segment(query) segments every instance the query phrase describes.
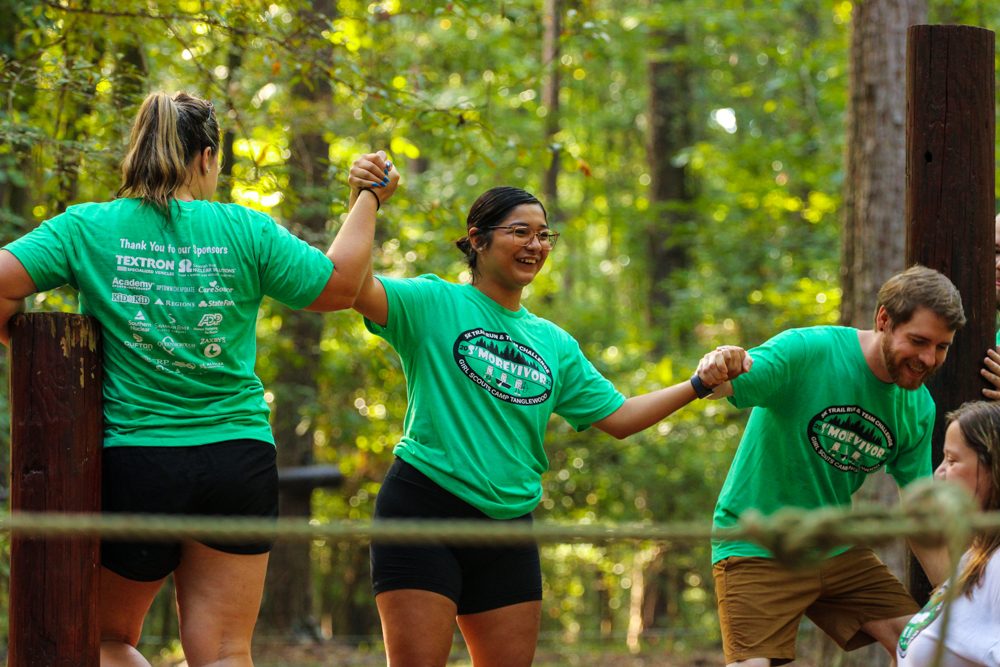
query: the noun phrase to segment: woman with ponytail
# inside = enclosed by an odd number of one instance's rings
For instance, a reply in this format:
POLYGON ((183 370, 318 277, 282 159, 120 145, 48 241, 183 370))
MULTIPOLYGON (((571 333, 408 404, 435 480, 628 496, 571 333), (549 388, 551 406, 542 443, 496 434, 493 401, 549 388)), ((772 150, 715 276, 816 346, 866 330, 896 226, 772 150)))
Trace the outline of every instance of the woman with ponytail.
MULTIPOLYGON (((105 512, 273 517, 278 514, 275 451, 262 384, 254 371, 256 318, 262 298, 267 295, 293 308, 328 311, 352 307, 369 264, 377 210, 396 190, 398 174, 381 151, 358 158, 349 174, 352 209, 326 254, 290 234, 269 216, 238 205, 213 203, 219 168, 219 129, 212 103, 180 92, 172 97, 160 92, 149 95, 137 114, 122 167, 122 184, 116 200, 72 206, 0 251, 0 341, 8 342, 8 321, 30 294, 68 284, 79 291, 81 311, 98 319, 102 329, 105 378, 102 506, 105 512)), ((150 665, 135 648, 150 604, 167 576, 174 575, 182 645, 189 665, 251 666, 250 642, 261 599, 270 543, 194 541, 150 543, 104 540, 99 590, 102 665, 150 665)))
MULTIPOLYGON (((913 616, 901 635, 897 648, 898 667, 1000 667, 1000 533, 994 531, 977 533, 961 560, 956 578, 948 581, 936 591, 922 610, 913 616), (946 603, 946 592, 952 586, 956 586, 955 595, 946 603), (944 611, 947 603, 949 608, 945 638, 944 611), (938 651, 942 653, 941 662, 934 662, 938 651)), ((948 424, 945 435, 943 461, 935 472, 935 479, 960 485, 970 493, 981 510, 992 512, 1000 511, 1000 402, 968 402, 947 415, 948 424)))
MULTIPOLYGON (((543 441, 550 415, 557 413, 580 431, 592 425, 620 439, 650 426, 748 368, 751 361, 739 347, 722 347, 705 356, 690 381, 627 399, 584 356, 577 342, 562 328, 529 312, 521 303, 522 291, 534 280, 555 247, 560 233, 550 227, 541 201, 518 187, 497 187, 482 193, 469 210, 466 235, 457 242, 472 272, 472 284, 456 284, 428 274, 411 280, 368 276, 354 305, 370 331, 386 339, 399 353, 407 382, 408 402, 402 438, 376 500, 375 519, 475 520, 495 523, 528 521, 542 494, 541 477, 548 467, 543 441)), ((456 620, 476 667, 526 667, 532 663, 539 629, 542 588, 539 554, 535 544, 491 545, 406 544, 374 542, 371 550, 372 576, 389 665, 445 666, 450 652, 456 620)))

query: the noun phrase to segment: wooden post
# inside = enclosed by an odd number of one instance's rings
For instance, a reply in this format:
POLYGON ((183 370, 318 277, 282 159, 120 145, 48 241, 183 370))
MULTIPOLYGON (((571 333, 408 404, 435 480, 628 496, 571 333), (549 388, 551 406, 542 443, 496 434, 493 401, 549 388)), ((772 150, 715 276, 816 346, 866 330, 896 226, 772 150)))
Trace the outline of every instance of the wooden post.
MULTIPOLYGON (((918 25, 909 27, 907 54, 906 263, 921 263, 947 275, 960 290, 968 323, 956 337, 946 363, 928 385, 938 407, 933 439, 934 466, 941 461, 945 413, 970 400, 982 399, 983 381, 979 373, 986 350, 995 344, 996 295, 994 281, 995 128, 994 65, 995 33, 981 28, 955 25, 918 25)), ((919 566, 912 562, 910 576, 911 591, 919 601, 926 599, 930 590, 919 566)))
MULTIPOLYGON (((10 374, 11 432, 11 511, 96 512, 100 510, 100 456, 103 434, 102 393, 102 364, 98 324, 90 317, 60 313, 18 315, 11 321, 10 374)), ((97 610, 99 543, 98 537, 56 538, 32 538, 13 535, 11 547, 8 667, 98 667, 100 640, 97 610)))

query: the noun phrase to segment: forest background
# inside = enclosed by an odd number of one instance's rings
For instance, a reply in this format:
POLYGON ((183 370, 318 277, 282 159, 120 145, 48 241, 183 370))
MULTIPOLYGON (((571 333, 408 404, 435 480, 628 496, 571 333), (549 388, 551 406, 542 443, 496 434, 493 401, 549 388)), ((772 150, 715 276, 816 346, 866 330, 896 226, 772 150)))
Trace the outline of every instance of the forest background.
MULTIPOLYGON (((185 90, 213 100, 225 133, 220 198, 264 211, 324 250, 345 213, 347 168, 355 155, 384 147, 401 169, 403 184, 378 217, 376 271, 405 277, 433 272, 458 281, 469 279, 453 241, 463 234, 466 209, 480 192, 498 183, 522 186, 543 199, 561 241, 525 297, 528 309, 567 328, 602 372, 628 395, 686 379, 704 351, 724 342, 751 347, 783 328, 840 322, 868 326, 875 286, 903 264, 903 61, 907 24, 964 23, 994 29, 1000 24, 1000 4, 989 0, 636 0, 358 2, 353 0, 223 1, 0 0, 0 243, 7 243, 75 202, 112 199, 119 183, 118 166, 136 106, 150 90, 185 90)), ((398 360, 387 344, 365 332, 358 315, 297 313, 267 301, 260 311, 258 371, 267 389, 282 467, 335 464, 344 475, 341 487, 283 499, 283 511, 323 521, 367 518, 402 425, 406 391, 398 360)), ((553 419, 547 443, 551 464, 537 518, 567 522, 708 521, 747 414, 707 401, 623 442, 553 419)), ((546 545, 543 645, 683 652, 719 645, 707 544, 546 545)), ((380 641, 364 543, 280 544, 274 555, 258 634, 263 640, 336 641, 363 649, 380 641)), ((167 590, 147 624, 145 642, 171 652, 176 633, 167 590)), ((63 289, 31 299, 33 310, 75 310, 75 294, 63 289)), ((0 398, 0 438, 8 439, 6 394, 0 398)))

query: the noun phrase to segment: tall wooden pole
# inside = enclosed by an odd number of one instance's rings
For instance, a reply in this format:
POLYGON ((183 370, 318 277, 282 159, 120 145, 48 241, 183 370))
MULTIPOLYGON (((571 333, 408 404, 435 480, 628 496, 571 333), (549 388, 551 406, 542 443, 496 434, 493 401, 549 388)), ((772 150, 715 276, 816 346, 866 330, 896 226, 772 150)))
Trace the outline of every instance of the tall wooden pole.
MULTIPOLYGON (((89 317, 58 313, 18 315, 11 322, 10 373, 11 433, 11 511, 96 512, 100 510, 100 456, 103 434, 102 393, 102 364, 98 324, 89 317)), ((97 610, 99 539, 95 537, 60 539, 14 536, 11 545, 8 667, 98 667, 100 639, 97 610)))
MULTIPOLYGON (((938 407, 934 433, 934 466, 940 463, 945 413, 970 400, 982 399, 983 382, 979 373, 986 350, 995 344, 996 295, 994 282, 995 128, 994 63, 995 33, 981 28, 956 25, 918 25, 909 27, 907 54, 906 264, 920 263, 945 273, 960 290, 968 323, 956 338, 945 365, 928 385, 938 407)), ((918 567, 913 567, 910 578, 911 590, 919 600, 925 599, 930 590, 918 567)))

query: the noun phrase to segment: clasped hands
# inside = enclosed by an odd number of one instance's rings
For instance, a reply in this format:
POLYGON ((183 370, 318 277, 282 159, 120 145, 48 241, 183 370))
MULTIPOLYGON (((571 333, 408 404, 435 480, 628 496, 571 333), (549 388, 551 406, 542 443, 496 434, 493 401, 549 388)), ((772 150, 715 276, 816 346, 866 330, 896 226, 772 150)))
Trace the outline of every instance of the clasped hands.
POLYGON ((698 364, 696 373, 707 387, 716 387, 750 370, 754 359, 741 347, 730 345, 723 345, 704 355, 698 364))

